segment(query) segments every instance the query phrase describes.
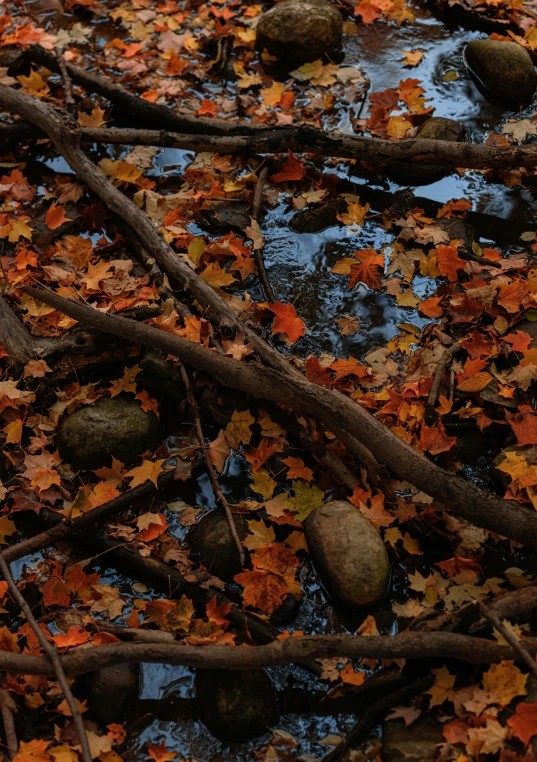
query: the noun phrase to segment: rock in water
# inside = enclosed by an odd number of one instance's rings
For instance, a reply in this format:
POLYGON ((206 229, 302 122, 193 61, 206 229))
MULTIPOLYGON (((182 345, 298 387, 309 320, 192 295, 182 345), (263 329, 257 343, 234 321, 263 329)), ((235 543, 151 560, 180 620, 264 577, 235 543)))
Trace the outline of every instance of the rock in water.
POLYGON ((195 681, 195 702, 198 715, 207 728, 221 741, 246 741, 261 735, 278 720, 279 714, 276 693, 272 682, 266 672, 261 670, 236 671, 226 670, 198 670, 195 681))
MULTIPOLYGON (((390 167, 385 174, 392 180, 401 185, 412 185, 412 186, 429 184, 438 181, 452 172, 453 170, 442 165, 428 164, 407 165, 390 167)), ((460 123, 451 119, 440 117, 430 117, 419 129, 416 135, 416 139, 440 140, 454 142, 462 142, 466 134, 466 128, 460 123)))
POLYGON ((345 501, 334 501, 318 507, 310 514, 305 523, 305 534, 309 551, 320 577, 327 589, 340 603, 357 607, 375 604, 381 599, 388 585, 390 574, 390 567, 387 553, 381 537, 368 520, 362 516, 356 507, 345 501))
POLYGON ((439 754, 439 745, 445 741, 442 735, 442 727, 440 723, 427 715, 424 715, 407 727, 403 720, 385 720, 382 724, 382 756, 383 762, 433 762, 439 754))
POLYGON ((90 674, 88 680, 88 706, 95 719, 104 725, 112 723, 121 722, 128 708, 137 695, 139 680, 139 668, 137 664, 123 664, 100 669, 90 674))
POLYGON ((336 52, 341 47, 342 31, 342 15, 328 0, 283 0, 261 16, 257 29, 256 46, 261 51, 266 49, 269 54, 279 59, 306 62, 320 58, 323 54, 336 52))
POLYGON ((102 397, 94 405, 81 408, 72 413, 62 424, 58 438, 58 448, 60 456, 75 469, 95 469, 111 465, 113 456, 124 464, 132 464, 143 452, 155 450, 162 440, 162 429, 159 420, 153 412, 144 412, 137 401, 102 397))
POLYGON ((464 54, 466 64, 472 75, 486 88, 492 93, 502 98, 520 101, 529 100, 533 95, 537 86, 537 78, 531 57, 527 51, 515 42, 484 39, 471 41, 466 47, 464 54))
MULTIPOLYGON (((213 575, 226 581, 231 581, 241 570, 239 554, 230 529, 225 512, 218 510, 214 510, 207 514, 192 528, 187 538, 187 544, 203 566, 213 575)), ((241 514, 235 514, 234 518, 239 537, 242 541, 248 534, 247 521, 241 514)))

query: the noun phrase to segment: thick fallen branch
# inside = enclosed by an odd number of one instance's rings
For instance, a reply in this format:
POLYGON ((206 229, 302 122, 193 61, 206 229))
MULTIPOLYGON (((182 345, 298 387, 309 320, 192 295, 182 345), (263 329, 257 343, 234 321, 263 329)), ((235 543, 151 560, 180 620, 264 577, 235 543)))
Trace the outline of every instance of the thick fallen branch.
MULTIPOLYGON (((177 644, 145 643, 114 644, 89 648, 76 648, 60 658, 65 674, 73 676, 123 663, 161 663, 208 669, 254 669, 280 666, 307 660, 338 657, 380 659, 429 659, 433 658, 456 659, 473 664, 497 663, 507 659, 521 662, 520 654, 509 646, 500 645, 491 640, 453 633, 405 633, 395 636, 311 635, 283 638, 261 646, 194 646, 177 644)), ((13 673, 40 675, 54 675, 50 661, 44 657, 0 651, 0 669, 13 673)), ((527 648, 537 651, 537 638, 524 638, 527 648)))
POLYGON ((0 690, 0 711, 4 728, 6 744, 5 745, 11 758, 12 758, 18 753, 18 743, 13 713, 17 711, 17 707, 10 693, 5 690, 0 690))
POLYGON ((411 447, 362 407, 342 394, 314 384, 297 374, 293 375, 253 363, 238 362, 228 357, 219 355, 201 346, 147 325, 138 323, 110 314, 105 314, 47 291, 26 287, 23 291, 77 320, 130 341, 150 346, 178 357, 184 362, 208 373, 221 383, 257 397, 286 405, 295 411, 316 418, 337 436, 340 432, 350 434, 368 447, 376 459, 384 463, 402 479, 407 480, 440 502, 447 512, 466 519, 476 525, 516 541, 537 552, 537 514, 532 510, 487 493, 458 477, 443 470, 411 447))
MULTIPOLYGON (((483 601, 488 610, 501 621, 507 619, 511 621, 524 622, 529 622, 537 609, 537 585, 531 585, 526 587, 512 591, 506 592, 493 598, 483 601)), ((466 631, 472 633, 478 632, 488 626, 488 622, 473 603, 469 603, 458 611, 446 613, 421 622, 418 626, 421 631, 434 631, 457 632, 466 631)))
MULTIPOLYGON (((81 128, 81 140, 103 144, 144 145, 174 148, 195 152, 234 153, 253 155, 263 153, 285 153, 289 151, 356 160, 377 166, 434 165, 449 169, 464 168, 483 169, 492 168, 502 169, 537 166, 537 145, 507 146, 486 146, 468 143, 425 139, 410 139, 394 141, 345 134, 335 131, 328 133, 308 125, 301 125, 291 128, 267 128, 258 134, 250 135, 241 134, 242 123, 235 123, 235 128, 226 136, 198 133, 194 135, 156 130, 128 128, 81 128)), ((25 123, 19 126, 18 133, 11 124, 0 127, 0 145, 4 149, 14 143, 43 136, 43 132, 25 123)), ((491 262, 491 266, 498 266, 496 262, 491 262)))

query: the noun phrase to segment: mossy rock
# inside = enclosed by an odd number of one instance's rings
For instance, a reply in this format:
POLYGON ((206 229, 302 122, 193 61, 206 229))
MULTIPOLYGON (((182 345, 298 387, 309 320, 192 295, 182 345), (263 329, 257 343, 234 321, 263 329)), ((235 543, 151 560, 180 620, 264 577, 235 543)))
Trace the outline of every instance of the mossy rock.
POLYGON ((172 401, 178 403, 182 402, 186 397, 186 391, 178 365, 166 359, 163 353, 154 350, 146 349, 143 353, 142 358, 138 364, 141 369, 137 376, 137 382, 143 386, 158 394, 166 397, 172 401))
POLYGON ((266 671, 258 670, 235 671, 229 670, 197 670, 195 682, 195 702, 198 715, 212 734, 222 741, 246 741, 262 735, 278 720, 279 714, 276 691, 266 671))
POLYGON ((62 459, 76 469, 88 469, 92 470, 111 465, 112 456, 126 465, 132 464, 143 452, 156 450, 162 439, 162 428, 159 420, 153 412, 144 412, 137 401, 106 397, 102 397, 95 404, 78 409, 67 418, 61 426, 57 440, 59 453, 62 459))
POLYGON ((137 696, 139 681, 139 666, 135 664, 122 664, 115 666, 104 668, 91 673, 88 678, 88 705, 93 718, 103 725, 122 721, 127 710, 137 696))
POLYGON ((343 19, 336 7, 326 0, 283 0, 262 15, 257 27, 256 38, 256 47, 262 51, 266 49, 270 55, 282 60, 306 62, 318 59, 326 53, 336 53, 341 46, 343 19))
MULTIPOLYGON (((386 173, 387 177, 400 185, 418 186, 437 182, 452 172, 453 170, 444 166, 435 164, 409 164, 387 168, 386 173)), ((417 130, 416 139, 439 140, 453 142, 462 142, 466 135, 466 129, 461 123, 454 120, 442 117, 431 117, 417 130)))
MULTIPOLYGON (((241 571, 239 553, 232 535, 227 518, 224 512, 220 510, 214 510, 207 514, 192 528, 187 537, 187 545, 200 562, 211 574, 225 581, 231 581, 235 575, 241 571)), ((234 520, 240 540, 244 540, 248 532, 247 522, 246 518, 239 514, 234 514, 234 520)))
POLYGON ((497 40, 481 39, 472 41, 466 46, 464 54, 466 64, 472 75, 488 90, 495 95, 509 100, 524 101, 529 100, 533 95, 537 86, 537 78, 531 57, 528 51, 515 42, 497 40))
POLYGON ((390 577, 390 566, 387 552, 381 537, 369 521, 363 517, 355 506, 345 501, 333 501, 317 507, 308 517, 305 523, 305 533, 308 549, 320 577, 328 592, 341 604, 357 607, 370 606, 380 601, 386 590, 390 577))

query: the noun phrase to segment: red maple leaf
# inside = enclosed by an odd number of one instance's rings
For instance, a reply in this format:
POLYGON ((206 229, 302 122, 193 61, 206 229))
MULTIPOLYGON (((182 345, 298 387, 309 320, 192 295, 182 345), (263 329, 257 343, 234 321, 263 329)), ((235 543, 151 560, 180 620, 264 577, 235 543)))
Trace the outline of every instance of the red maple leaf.
POLYGON ((287 336, 291 343, 295 343, 300 337, 304 335, 305 329, 305 325, 302 319, 297 316, 297 312, 293 305, 289 303, 285 304, 278 302, 269 305, 268 309, 273 312, 276 316, 273 322, 272 331, 287 336))
POLYGON ((305 173, 305 168, 303 163, 290 151, 286 162, 283 166, 280 171, 271 177, 271 180, 277 183, 281 182, 298 181, 304 177, 305 173))

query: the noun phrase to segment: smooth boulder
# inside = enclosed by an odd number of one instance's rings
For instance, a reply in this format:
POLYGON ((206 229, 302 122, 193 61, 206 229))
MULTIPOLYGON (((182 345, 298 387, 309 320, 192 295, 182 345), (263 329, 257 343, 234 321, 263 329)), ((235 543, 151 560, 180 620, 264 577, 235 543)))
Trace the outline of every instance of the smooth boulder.
POLYGON ((406 726, 404 720, 385 720, 382 724, 382 762, 433 762, 439 756, 439 747, 445 740, 442 734, 442 725, 435 719, 427 715, 423 715, 409 726, 406 726))
POLYGON ((129 706, 137 696, 139 681, 139 664, 123 664, 100 669, 91 673, 88 678, 88 705, 92 715, 99 722, 104 725, 121 722, 129 706))
POLYGON ((537 78, 531 57, 527 50, 515 42, 484 39, 472 41, 466 46, 464 54, 466 64, 471 74, 487 89, 492 93, 502 98, 519 101, 529 100, 533 95, 537 86, 537 78))
POLYGON ((356 507, 345 501, 333 501, 318 507, 310 514, 305 523, 305 535, 309 551, 321 579, 328 591, 339 603, 356 607, 370 606, 378 602, 383 596, 389 583, 390 567, 387 551, 379 534, 368 520, 362 516, 356 507))
POLYGON ((326 53, 336 53, 341 46, 343 19, 336 7, 326 0, 283 0, 261 16, 256 32, 256 47, 261 51, 266 50, 270 55, 283 60, 306 62, 316 60, 326 53))
MULTIPOLYGON (((241 570, 239 553, 231 532, 227 518, 224 512, 220 510, 213 510, 202 518, 191 530, 186 539, 187 545, 202 565, 213 575, 225 581, 231 581, 241 570)), ((244 540, 248 532, 247 520, 240 514, 235 514, 234 519, 239 539, 244 540)))
POLYGON ((214 736, 223 741, 247 741, 263 734, 280 718, 275 688, 267 673, 262 670, 246 670, 242 671, 222 670, 198 670, 195 681, 195 705, 199 717, 214 736))
POLYGON ((61 458, 76 469, 88 469, 93 470, 112 465, 112 456, 124 464, 132 464, 143 452, 154 451, 162 441, 162 428, 159 420, 153 412, 144 412, 137 401, 106 397, 102 397, 95 404, 78 409, 63 422, 58 437, 58 448, 61 458))
MULTIPOLYGON (((423 185, 437 182, 452 172, 451 168, 436 164, 409 164, 391 167, 385 172, 389 178, 400 185, 423 185)), ((439 140, 453 142, 461 142, 465 139, 466 131, 464 125, 454 120, 442 117, 431 117, 418 129, 415 139, 439 140)))

